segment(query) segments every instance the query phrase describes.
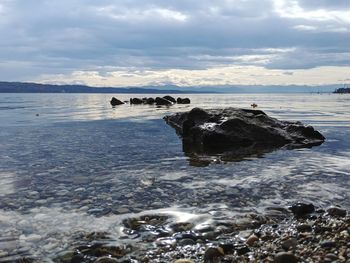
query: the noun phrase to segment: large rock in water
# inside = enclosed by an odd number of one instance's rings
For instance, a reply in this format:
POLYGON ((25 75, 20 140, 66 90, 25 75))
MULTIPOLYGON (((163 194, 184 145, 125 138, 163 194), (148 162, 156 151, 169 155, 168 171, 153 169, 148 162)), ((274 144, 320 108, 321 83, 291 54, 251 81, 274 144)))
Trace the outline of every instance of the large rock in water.
POLYGON ((217 162, 226 161, 236 161, 251 156, 258 156, 278 148, 286 148, 288 149, 310 147, 322 144, 326 138, 311 126, 306 126, 299 122, 282 121, 268 116, 261 110, 256 110, 232 108, 204 110, 199 108, 195 108, 188 112, 180 113, 164 117, 165 121, 170 125, 175 128, 177 132, 183 139, 183 149, 185 154, 195 159, 198 165, 205 165, 213 161, 217 162))

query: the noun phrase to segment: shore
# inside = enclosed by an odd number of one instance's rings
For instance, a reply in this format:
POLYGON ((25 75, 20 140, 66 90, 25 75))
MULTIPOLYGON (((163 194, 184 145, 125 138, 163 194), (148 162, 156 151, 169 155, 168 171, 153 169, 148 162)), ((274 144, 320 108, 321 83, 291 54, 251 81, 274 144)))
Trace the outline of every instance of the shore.
MULTIPOLYGON (((199 228, 190 223, 182 223, 170 224, 166 215, 147 215, 136 218, 129 218, 123 221, 125 234, 130 237, 141 237, 142 242, 120 246, 110 246, 109 233, 92 233, 79 237, 82 244, 67 251, 56 258, 55 262, 67 263, 72 262, 76 263, 85 262, 105 263, 116 262, 130 263, 143 262, 205 263, 224 262, 274 262, 278 263, 309 262, 350 262, 350 218, 346 210, 336 207, 325 210, 317 208, 310 204, 299 203, 287 208, 281 207, 268 207, 264 215, 254 214, 247 214, 238 218, 220 221, 199 228)), ((36 262, 28 260, 20 262, 36 262)))

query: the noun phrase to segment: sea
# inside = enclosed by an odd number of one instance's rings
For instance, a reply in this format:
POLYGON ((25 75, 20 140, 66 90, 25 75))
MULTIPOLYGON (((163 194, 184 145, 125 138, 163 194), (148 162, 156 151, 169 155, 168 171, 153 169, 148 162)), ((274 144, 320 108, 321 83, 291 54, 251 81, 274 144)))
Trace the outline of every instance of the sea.
POLYGON ((133 97, 154 97, 154 94, 0 94, 0 262, 12 262, 22 257, 30 257, 52 263, 57 256, 70 248, 78 233, 108 232, 115 243, 139 242, 137 238, 127 239, 123 231, 122 220, 144 214, 168 215, 175 222, 190 222, 197 225, 206 224, 222 218, 234 218, 243 213, 263 213, 267 207, 287 207, 296 202, 310 202, 321 209, 337 205, 350 210, 350 94, 186 94, 191 100, 191 104, 166 107, 126 104, 112 108, 109 101, 113 96, 126 101, 133 97), (280 120, 299 121, 312 126, 327 138, 322 145, 310 148, 289 150, 279 149, 260 156, 251 156, 238 161, 214 162, 204 165, 199 165, 183 152, 182 142, 174 129, 165 123, 164 116, 198 107, 206 109, 230 107, 251 108, 251 103, 256 103, 259 109, 280 120))

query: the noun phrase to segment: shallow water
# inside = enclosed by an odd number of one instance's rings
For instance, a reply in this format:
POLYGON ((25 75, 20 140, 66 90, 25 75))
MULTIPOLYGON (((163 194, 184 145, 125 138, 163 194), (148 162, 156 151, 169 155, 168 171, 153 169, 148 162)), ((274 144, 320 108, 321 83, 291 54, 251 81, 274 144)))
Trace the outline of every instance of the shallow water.
MULTIPOLYGON (((261 212, 268 206, 285 206, 296 201, 309 201, 324 208, 332 204, 350 208, 349 182, 350 168, 350 96, 330 94, 262 94, 188 95, 192 101, 191 105, 175 105, 169 108, 140 105, 124 105, 112 108, 108 102, 113 95, 97 94, 0 94, 0 263, 21 255, 34 256, 48 261, 69 247, 72 237, 76 232, 108 231, 113 237, 113 243, 125 242, 121 221, 136 214, 168 214, 174 222, 190 221, 198 225, 252 211, 261 212), (297 120, 314 126, 328 139, 320 146, 309 149, 291 150, 279 150, 266 154, 261 158, 248 158, 243 161, 209 165, 205 167, 190 166, 190 159, 183 154, 181 141, 173 129, 165 124, 161 117, 169 113, 188 110, 194 107, 212 108, 233 106, 249 108, 253 101, 268 114, 283 120, 297 120)), ((133 97, 145 97, 146 95, 120 94, 115 96, 123 100, 133 97)))

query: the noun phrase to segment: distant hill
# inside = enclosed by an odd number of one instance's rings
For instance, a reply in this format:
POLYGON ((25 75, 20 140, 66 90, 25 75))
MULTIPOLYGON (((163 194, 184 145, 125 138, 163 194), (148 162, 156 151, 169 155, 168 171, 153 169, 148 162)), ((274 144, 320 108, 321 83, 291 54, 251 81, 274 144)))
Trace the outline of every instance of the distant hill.
POLYGON ((166 89, 161 89, 141 87, 128 87, 124 88, 102 87, 93 87, 81 85, 63 85, 41 84, 37 83, 15 82, 0 82, 0 93, 133 93, 146 94, 153 93, 157 94, 174 93, 197 93, 197 91, 184 90, 166 89))
POLYGON ((0 82, 0 93, 128 93, 151 94, 172 94, 181 93, 185 94, 194 93, 331 93, 335 90, 342 90, 341 85, 323 85, 317 86, 295 85, 228 85, 206 86, 196 86, 182 87, 174 85, 154 86, 130 87, 114 88, 116 87, 93 87, 82 85, 63 85, 45 84, 21 82, 0 82))

